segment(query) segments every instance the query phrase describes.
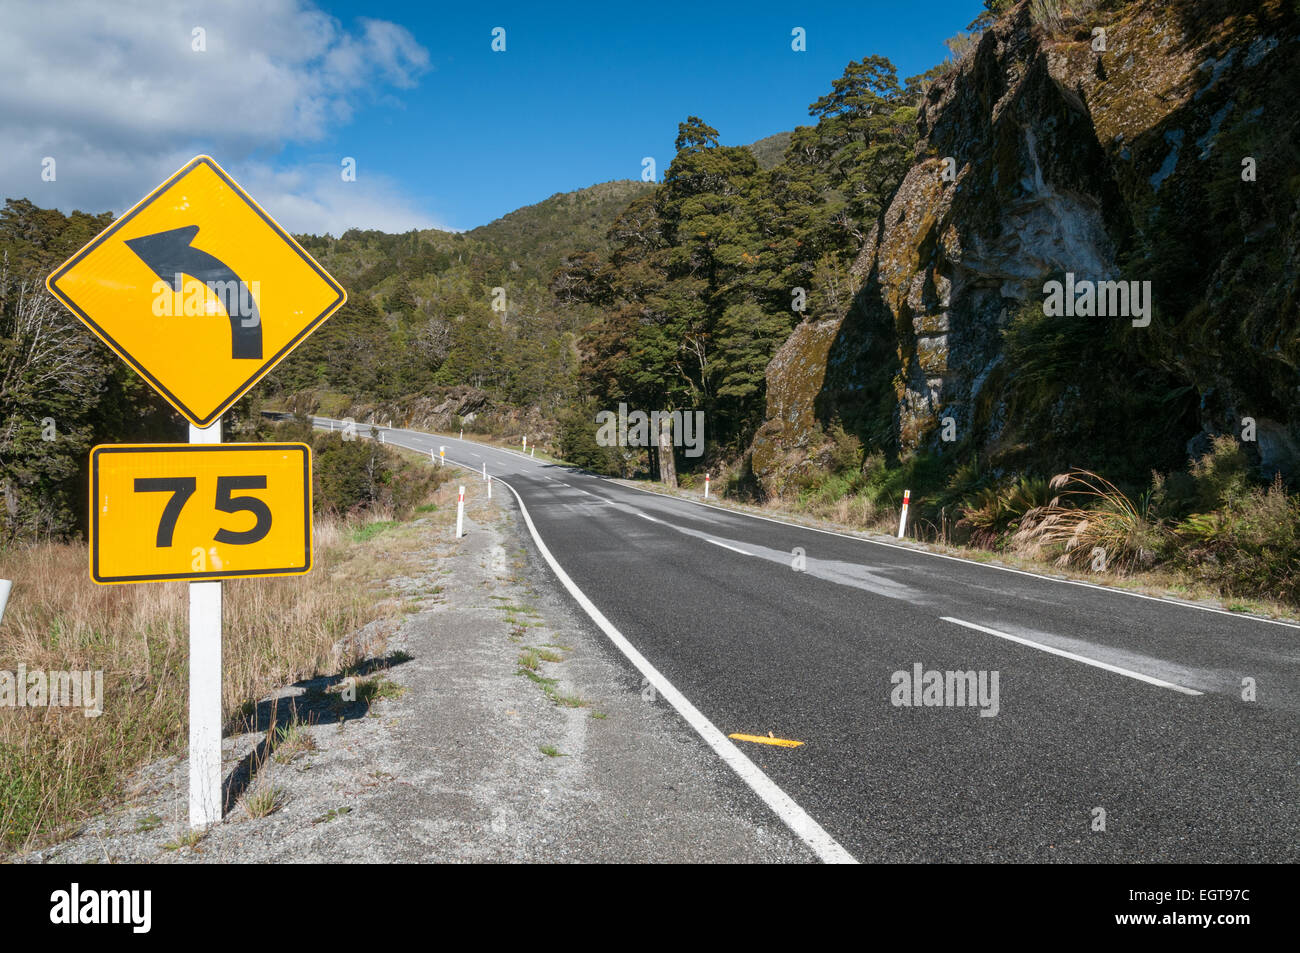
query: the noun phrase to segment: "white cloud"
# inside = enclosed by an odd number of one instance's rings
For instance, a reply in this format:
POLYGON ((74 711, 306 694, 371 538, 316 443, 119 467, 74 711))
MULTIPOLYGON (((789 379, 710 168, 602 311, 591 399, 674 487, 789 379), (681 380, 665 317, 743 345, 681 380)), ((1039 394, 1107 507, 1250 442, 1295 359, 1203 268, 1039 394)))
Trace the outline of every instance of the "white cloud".
POLYGON ((390 88, 410 89, 430 67, 428 53, 403 26, 386 21, 360 18, 352 31, 303 0, 222 0, 218 2, 113 2, 78 0, 56 4, 3 2, 0 65, 0 196, 25 196, 42 206, 122 211, 197 152, 211 153, 291 231, 338 232, 348 227, 386 228, 428 226, 434 223, 392 184, 359 174, 357 182, 345 183, 321 166, 285 170, 267 159, 288 144, 321 140, 390 88), (57 180, 41 181, 41 160, 48 155, 57 161, 57 180), (193 29, 205 30, 206 51, 192 50, 193 29), (241 180, 244 167, 256 181, 241 180))
POLYGON ((398 232, 432 227, 452 230, 407 205, 397 185, 389 180, 366 173, 362 166, 354 183, 341 181, 340 166, 323 163, 297 166, 286 171, 258 163, 247 163, 226 170, 278 221, 292 232, 338 235, 352 227, 398 232))

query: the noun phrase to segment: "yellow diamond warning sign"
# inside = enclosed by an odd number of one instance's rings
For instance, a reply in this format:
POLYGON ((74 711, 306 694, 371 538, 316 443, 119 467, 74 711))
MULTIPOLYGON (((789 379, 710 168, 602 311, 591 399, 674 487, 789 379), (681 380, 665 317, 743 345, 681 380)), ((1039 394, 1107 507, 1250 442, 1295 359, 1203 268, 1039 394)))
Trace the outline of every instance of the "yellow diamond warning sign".
POLYGON ((200 155, 179 170, 48 277, 47 288, 197 427, 207 427, 346 301, 346 291, 209 157, 200 155))

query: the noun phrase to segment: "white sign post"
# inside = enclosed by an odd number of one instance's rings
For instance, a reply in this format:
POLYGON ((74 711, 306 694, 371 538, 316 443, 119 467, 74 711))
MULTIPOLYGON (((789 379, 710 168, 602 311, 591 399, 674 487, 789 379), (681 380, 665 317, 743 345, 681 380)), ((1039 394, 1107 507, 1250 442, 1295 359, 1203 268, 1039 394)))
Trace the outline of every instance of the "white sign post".
MULTIPOLYGON (((189 582, 189 815, 191 828, 202 828, 220 821, 222 816, 221 782, 222 668, 222 581, 217 581, 189 582)), ((202 429, 189 425, 190 444, 220 444, 222 439, 222 423, 219 417, 209 428, 202 429)))
POLYGON ((464 508, 464 502, 465 486, 459 486, 457 520, 456 538, 460 538, 464 535, 463 530, 464 508))

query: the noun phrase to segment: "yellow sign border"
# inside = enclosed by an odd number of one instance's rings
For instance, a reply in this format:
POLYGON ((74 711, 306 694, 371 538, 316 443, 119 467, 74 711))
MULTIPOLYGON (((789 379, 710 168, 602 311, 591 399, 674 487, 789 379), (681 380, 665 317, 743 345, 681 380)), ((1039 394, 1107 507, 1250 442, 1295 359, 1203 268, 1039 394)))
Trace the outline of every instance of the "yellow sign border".
POLYGON ((91 331, 142 377, 183 416, 200 428, 207 428, 269 372, 322 323, 347 302, 347 291, 319 263, 209 156, 199 155, 192 159, 137 203, 121 217, 101 232, 46 278, 46 289, 85 323, 91 331), (256 372, 242 384, 210 414, 201 418, 164 386, 79 307, 57 288, 57 281, 94 250, 110 238, 138 213, 152 203, 161 194, 199 165, 206 165, 259 215, 326 283, 337 291, 338 297, 256 372))
POLYGON ((88 545, 89 575, 94 583, 105 586, 156 581, 190 580, 197 581, 255 577, 268 577, 306 575, 314 566, 312 451, 308 444, 284 443, 168 444, 104 444, 93 447, 90 454, 88 545), (304 548, 305 564, 301 567, 283 567, 266 570, 193 572, 174 574, 152 574, 101 578, 98 574, 98 545, 101 535, 98 530, 99 458, 106 453, 129 452, 212 452, 262 450, 279 450, 294 449, 302 451, 304 460, 305 544, 304 548))

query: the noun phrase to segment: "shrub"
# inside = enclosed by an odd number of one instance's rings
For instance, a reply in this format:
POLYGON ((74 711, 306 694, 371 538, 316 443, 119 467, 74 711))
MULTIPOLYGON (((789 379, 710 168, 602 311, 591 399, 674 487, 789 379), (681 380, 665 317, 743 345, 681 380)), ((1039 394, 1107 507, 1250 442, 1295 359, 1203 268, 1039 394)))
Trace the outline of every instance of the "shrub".
POLYGON ((366 439, 344 440, 339 433, 317 433, 313 450, 314 508, 319 513, 349 514, 380 507, 400 516, 422 503, 437 486, 448 478, 448 471, 409 461, 393 449, 366 439))
POLYGON ((597 441, 596 409, 593 404, 572 407, 563 413, 557 422, 557 445, 560 455, 565 461, 594 472, 611 475, 621 475, 624 471, 618 447, 603 447, 597 441))
POLYGON ((964 500, 962 506, 962 516, 978 529, 1000 533, 1009 529, 1016 529, 1027 514, 1051 505, 1052 499, 1052 490, 1047 480, 1023 476, 1006 488, 983 487, 964 500))
POLYGON ((1199 510, 1208 510, 1223 506, 1237 506, 1248 496, 1250 487, 1250 463, 1239 443, 1232 436, 1220 436, 1213 439, 1210 450, 1191 464, 1190 473, 1194 485, 1195 503, 1199 510))
POLYGON ((837 419, 831 425, 827 433, 831 443, 828 462, 828 468, 833 474, 848 471, 859 472, 863 462, 863 449, 860 441, 856 436, 847 432, 837 419))
POLYGON ((1293 604, 1300 603, 1300 498, 1288 495, 1279 477, 1268 489, 1250 488, 1234 498, 1234 502, 1214 511, 1192 514, 1178 524, 1176 531, 1185 544, 1179 559, 1193 574, 1229 595, 1255 595, 1282 599, 1293 604))

